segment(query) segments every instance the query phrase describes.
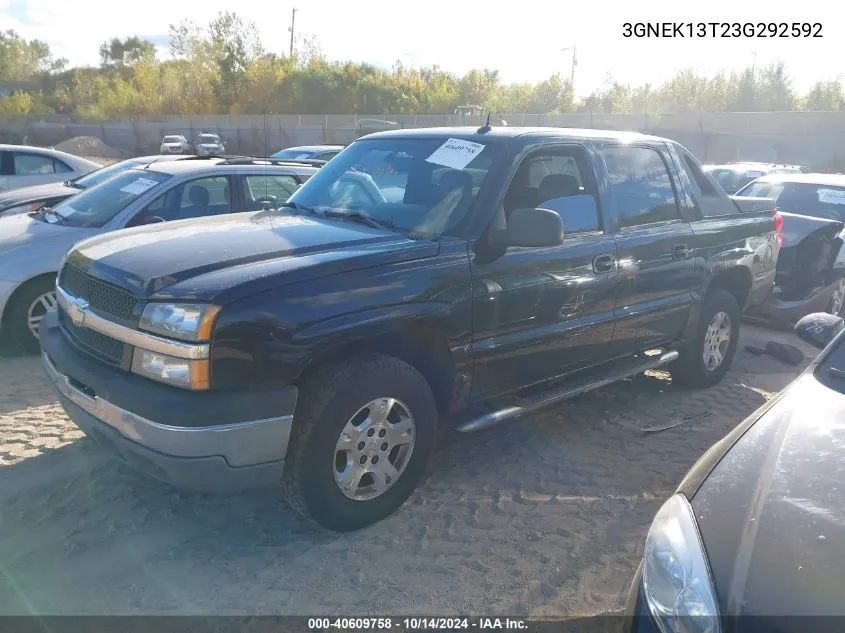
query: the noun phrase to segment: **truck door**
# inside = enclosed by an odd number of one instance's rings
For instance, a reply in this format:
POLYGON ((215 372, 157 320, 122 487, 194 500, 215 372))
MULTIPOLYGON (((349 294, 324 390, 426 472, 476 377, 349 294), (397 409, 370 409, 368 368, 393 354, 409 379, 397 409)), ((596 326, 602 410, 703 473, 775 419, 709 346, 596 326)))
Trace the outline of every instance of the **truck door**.
POLYGON ((562 217, 565 235, 562 244, 547 248, 510 248, 498 250, 480 241, 471 255, 473 290, 474 353, 475 357, 474 382, 475 396, 487 396, 544 381, 583 367, 604 356, 612 337, 614 304, 616 290, 615 241, 605 230, 599 212, 596 180, 584 146, 566 144, 534 150, 523 158, 499 208, 496 222, 503 223, 515 208, 542 207, 557 211, 562 217))
POLYGON ((678 197, 678 184, 672 175, 671 158, 654 145, 620 144, 603 144, 601 151, 607 171, 602 201, 613 227, 617 250, 619 282, 616 302, 613 341, 614 355, 628 354, 673 341, 680 336, 687 322, 691 306, 691 291, 696 285, 693 254, 693 230, 682 215, 678 197))

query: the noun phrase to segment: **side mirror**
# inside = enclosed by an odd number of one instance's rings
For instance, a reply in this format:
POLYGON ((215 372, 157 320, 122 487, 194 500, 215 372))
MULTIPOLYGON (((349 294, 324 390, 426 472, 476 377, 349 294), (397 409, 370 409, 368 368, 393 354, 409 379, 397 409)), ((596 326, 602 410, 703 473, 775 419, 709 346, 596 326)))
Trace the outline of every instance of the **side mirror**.
POLYGON ((548 209, 538 208, 519 208, 512 211, 507 220, 507 228, 491 232, 490 239, 493 243, 502 246, 535 247, 555 246, 562 243, 564 232, 563 223, 559 214, 548 209))
POLYGON ((796 324, 794 328, 795 334, 803 341, 810 344, 819 349, 824 349, 836 336, 845 326, 845 321, 841 317, 821 312, 808 315, 800 319, 796 324))

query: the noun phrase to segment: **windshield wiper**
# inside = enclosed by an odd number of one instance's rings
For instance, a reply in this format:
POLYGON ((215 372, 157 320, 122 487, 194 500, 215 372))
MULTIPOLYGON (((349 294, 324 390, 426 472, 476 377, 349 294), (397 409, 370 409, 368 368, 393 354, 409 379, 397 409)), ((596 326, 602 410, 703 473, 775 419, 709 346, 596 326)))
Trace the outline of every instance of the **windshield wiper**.
POLYGON ((367 225, 373 228, 384 228, 390 230, 395 230, 395 224, 387 220, 379 220, 363 213, 359 211, 344 210, 336 209, 325 209, 318 212, 322 215, 328 217, 354 220, 367 225))
MULTIPOLYGON (((46 206, 42 206, 36 213, 36 217, 46 218, 46 216, 50 215, 56 218, 56 223, 61 224, 65 224, 65 219, 60 215, 54 211, 53 211, 52 207, 46 206)), ((44 220, 46 223, 46 219, 44 220)))
POLYGON ((316 210, 310 207, 303 205, 297 203, 292 201, 285 201, 279 205, 278 209, 284 208, 288 208, 313 214, 316 214, 316 210))

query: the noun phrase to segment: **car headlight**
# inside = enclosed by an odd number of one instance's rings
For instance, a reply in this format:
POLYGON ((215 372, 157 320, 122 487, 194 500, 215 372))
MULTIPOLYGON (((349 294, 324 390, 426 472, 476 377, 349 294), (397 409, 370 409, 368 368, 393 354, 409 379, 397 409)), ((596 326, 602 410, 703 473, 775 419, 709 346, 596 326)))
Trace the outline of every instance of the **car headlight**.
POLYGON ((683 495, 675 494, 661 507, 652 524, 646 539, 643 567, 643 593, 652 615, 657 622, 662 633, 685 633, 689 632, 720 633, 719 615, 711 576, 691 506, 683 495))
POLYGON ((207 304, 190 304, 150 303, 145 307, 139 322, 139 328, 168 337, 189 341, 206 341, 210 340, 215 317, 220 310, 218 306, 207 304))
POLYGON ((207 359, 199 360, 192 360, 174 357, 140 348, 136 348, 133 354, 131 372, 145 377, 174 386, 195 390, 209 389, 209 363, 207 359))

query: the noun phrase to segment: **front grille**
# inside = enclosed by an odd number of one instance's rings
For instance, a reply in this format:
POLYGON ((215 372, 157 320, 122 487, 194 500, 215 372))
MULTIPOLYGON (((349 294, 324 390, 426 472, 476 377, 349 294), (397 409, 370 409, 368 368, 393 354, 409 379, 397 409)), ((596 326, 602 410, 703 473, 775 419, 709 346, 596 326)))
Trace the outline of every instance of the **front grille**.
POLYGON ((108 336, 87 328, 75 326, 67 316, 63 310, 59 310, 59 319, 62 327, 71 342, 84 351, 95 356, 108 363, 117 366, 122 365, 125 348, 125 344, 108 336))
POLYGON ((85 273, 71 265, 66 265, 62 271, 59 281, 59 285, 70 294, 85 299, 92 308, 101 313, 113 316, 124 321, 132 321, 136 300, 134 296, 126 290, 94 277, 85 273))

